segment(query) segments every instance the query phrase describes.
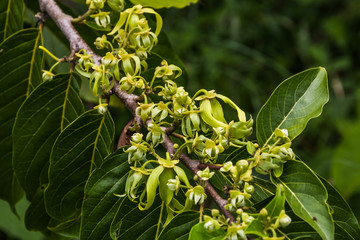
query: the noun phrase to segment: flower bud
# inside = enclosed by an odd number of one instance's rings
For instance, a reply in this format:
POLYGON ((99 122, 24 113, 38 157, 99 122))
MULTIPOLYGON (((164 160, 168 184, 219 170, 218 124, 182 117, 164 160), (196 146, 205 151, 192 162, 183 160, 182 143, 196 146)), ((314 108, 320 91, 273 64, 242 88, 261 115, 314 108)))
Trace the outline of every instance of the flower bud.
POLYGON ((103 37, 97 37, 94 43, 94 45, 95 45, 97 49, 104 49, 106 47, 107 41, 106 35, 101 36, 103 37))
POLYGON ((249 165, 247 160, 238 160, 236 164, 237 170, 240 175, 244 173, 248 170, 249 165))
POLYGON ((42 77, 43 81, 51 81, 55 75, 55 74, 52 73, 48 71, 44 70, 42 70, 43 72, 42 77))
POLYGON ((100 104, 96 106, 93 108, 98 110, 99 114, 103 114, 102 115, 106 113, 108 104, 100 104))
POLYGON ((264 208, 260 210, 259 215, 262 217, 267 217, 268 215, 268 211, 264 208))
POLYGON ((220 213, 218 209, 211 209, 211 214, 214 218, 215 217, 219 216, 220 213))
POLYGON ((285 214, 285 215, 280 218, 279 223, 281 227, 286 227, 290 224, 292 220, 291 219, 288 215, 285 214))
POLYGON ((223 167, 220 168, 220 171, 225 172, 226 172, 230 171, 233 166, 231 161, 229 161, 225 163, 224 162, 223 167))
POLYGON ((176 179, 169 179, 167 183, 168 188, 173 192, 178 192, 178 191, 180 187, 180 181, 177 175, 175 178, 176 179))
POLYGON ((204 181, 206 181, 210 179, 215 173, 216 172, 210 172, 209 167, 205 168, 204 170, 200 171, 197 172, 197 175, 204 181))
POLYGON ((244 189, 246 193, 251 194, 254 192, 254 186, 249 184, 246 182, 244 188, 244 189))
POLYGON ((135 143, 141 143, 143 136, 144 135, 140 133, 136 133, 131 136, 131 140, 135 143))

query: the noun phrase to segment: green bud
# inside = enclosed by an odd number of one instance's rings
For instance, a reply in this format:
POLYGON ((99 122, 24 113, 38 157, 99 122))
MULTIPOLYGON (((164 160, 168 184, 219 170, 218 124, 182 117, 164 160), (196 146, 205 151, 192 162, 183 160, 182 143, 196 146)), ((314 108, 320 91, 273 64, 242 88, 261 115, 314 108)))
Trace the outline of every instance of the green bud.
POLYGON ((244 189, 246 193, 251 194, 254 192, 254 186, 249 184, 246 182, 244 188, 244 189))
POLYGON ((103 37, 97 37, 94 43, 94 45, 95 45, 97 49, 103 49, 105 48, 107 43, 107 39, 106 35, 101 36, 103 37))
POLYGON ((236 164, 237 170, 240 175, 244 173, 248 170, 249 165, 247 160, 239 160, 236 164))
POLYGON ((204 169, 205 170, 199 171, 197 173, 197 175, 204 181, 206 181, 210 179, 215 173, 216 172, 210 172, 209 168, 208 167, 204 169))
POLYGON ((229 161, 225 163, 224 162, 223 167, 220 168, 220 171, 225 172, 226 172, 230 171, 233 166, 231 161, 229 161))
POLYGON ((95 105, 94 109, 97 109, 99 113, 100 114, 104 115, 106 113, 108 104, 100 104, 96 106, 95 105))
POLYGON ((211 209, 211 215, 214 217, 218 217, 220 213, 218 209, 211 209))
POLYGON ((121 12, 124 8, 125 7, 125 3, 124 0, 107 0, 107 2, 110 7, 113 11, 121 12))
POLYGON ((280 218, 279 223, 281 227, 286 227, 290 224, 292 220, 291 219, 288 215, 284 214, 286 215, 284 215, 280 218))
POLYGON ((139 143, 138 144, 142 142, 143 134, 140 133, 136 133, 131 136, 131 140, 135 143, 139 143))
POLYGON ((259 215, 262 217, 267 217, 268 215, 268 211, 264 208, 260 210, 259 215))
POLYGON ((43 81, 51 81, 55 75, 55 74, 52 73, 48 71, 44 70, 42 70, 43 72, 42 77, 43 81))

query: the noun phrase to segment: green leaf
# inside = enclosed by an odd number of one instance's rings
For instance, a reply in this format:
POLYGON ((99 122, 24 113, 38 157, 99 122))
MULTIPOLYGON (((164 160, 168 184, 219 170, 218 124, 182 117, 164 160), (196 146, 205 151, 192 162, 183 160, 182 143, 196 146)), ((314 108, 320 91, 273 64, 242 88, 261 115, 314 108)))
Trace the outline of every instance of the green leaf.
POLYGON ((0 84, 1 88, 0 95, 0 146, 0 181, 2 185, 0 189, 0 198, 7 200, 12 207, 22 196, 22 191, 13 173, 12 164, 12 130, 16 114, 21 105, 29 94, 41 81, 41 73, 42 53, 38 48, 41 41, 41 32, 37 29, 27 29, 18 32, 10 37, 0 44, 0 84))
POLYGON ((324 239, 330 240, 334 239, 334 223, 331 215, 329 211, 329 207, 327 203, 328 195, 324 186, 312 170, 301 161, 293 160, 284 164, 284 170, 283 175, 279 178, 274 178, 273 180, 284 185, 286 199, 295 214, 312 226, 320 235, 324 239))
POLYGON ((199 222, 199 213, 194 211, 189 211, 177 215, 165 226, 160 235, 158 239, 158 240, 179 239, 187 240, 189 235, 189 233, 192 227, 199 222))
POLYGON ((80 239, 111 239, 109 232, 110 230, 110 226, 121 203, 124 200, 114 194, 123 194, 125 191, 125 185, 130 167, 127 161, 127 155, 122 149, 118 149, 117 152, 106 158, 104 164, 93 172, 87 182, 85 188, 85 199, 83 204, 80 235, 80 239))
POLYGON ((0 42, 1 42, 8 37, 23 28, 23 22, 24 4, 23 0, 1 0, 0 3, 0 42))
POLYGON ((161 203, 160 198, 157 198, 155 203, 148 210, 144 211, 139 210, 138 204, 130 201, 127 197, 123 198, 121 203, 110 227, 110 234, 112 239, 121 240, 130 240, 128 239, 140 240, 155 239, 156 231, 159 218, 161 210, 161 203))
POLYGON ((261 178, 262 176, 261 177, 255 176, 256 172, 253 172, 253 178, 254 182, 253 184, 255 189, 254 192, 251 197, 251 200, 255 201, 256 203, 264 200, 274 195, 275 191, 276 191, 276 187, 273 183, 268 180, 261 178))
POLYGON ((35 231, 40 231, 45 230, 50 220, 50 218, 47 214, 45 210, 44 195, 44 189, 39 189, 34 196, 25 214, 25 225, 28 230, 35 231))
POLYGON ((257 129, 257 137, 260 147, 270 142, 271 142, 274 132, 276 128, 288 130, 289 138, 293 139, 302 132, 309 120, 318 116, 321 114, 323 106, 329 99, 327 75, 325 68, 318 68, 310 69, 297 74, 287 79, 277 87, 271 96, 260 111, 257 117, 256 127, 257 129))
POLYGON ((183 8, 189 5, 191 4, 189 3, 195 3, 199 0, 132 0, 130 1, 134 4, 140 4, 145 7, 160 8, 171 8, 169 7, 183 8))
POLYGON ((80 212, 84 195, 84 190, 85 184, 92 171, 103 163, 104 159, 110 152, 112 146, 114 130, 114 124, 109 113, 102 115, 95 110, 91 110, 83 114, 64 129, 56 140, 51 153, 49 172, 49 184, 45 192, 45 199, 46 209, 49 215, 57 220, 66 221, 77 217, 80 212))
POLYGON ((223 238, 227 235, 226 234, 223 229, 216 230, 212 232, 207 231, 204 226, 205 222, 201 222, 192 227, 192 228, 189 234, 189 240, 212 240, 225 239, 223 238))
POLYGON ((58 234, 62 236, 71 238, 72 239, 77 239, 79 238, 80 226, 80 217, 73 219, 64 222, 60 222, 54 219, 51 219, 47 227, 50 231, 58 234))
POLYGON ((344 199, 338 192, 335 188, 330 185, 326 180, 320 177, 320 178, 326 189, 328 193, 328 202, 330 207, 333 211, 332 215, 335 223, 335 239, 354 239, 352 240, 360 239, 360 228, 359 223, 350 207, 344 199))
POLYGON ((71 122, 84 112, 84 108, 78 93, 79 86, 78 85, 79 80, 75 79, 73 74, 65 74, 57 76, 51 81, 44 82, 37 88, 32 93, 25 101, 18 112, 13 131, 13 167, 20 184, 26 192, 28 199, 32 199, 33 195, 40 186, 47 183, 47 176, 42 176, 48 171, 51 149, 56 139, 62 130, 71 122))

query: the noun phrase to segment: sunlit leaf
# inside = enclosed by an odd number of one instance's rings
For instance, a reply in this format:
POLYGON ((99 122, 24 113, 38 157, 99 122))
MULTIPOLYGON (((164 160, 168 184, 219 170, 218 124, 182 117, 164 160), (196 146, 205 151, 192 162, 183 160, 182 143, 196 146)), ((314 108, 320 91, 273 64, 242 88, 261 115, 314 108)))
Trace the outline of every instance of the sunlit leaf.
POLYGON ((284 186, 286 199, 294 213, 314 228, 320 235, 323 239, 327 239, 329 240, 334 239, 334 222, 330 212, 329 205, 327 204, 328 196, 326 189, 322 183, 312 170, 301 161, 293 160, 284 164, 284 171, 281 177, 274 179, 276 182, 280 183, 284 186))
POLYGON ((333 211, 332 215, 334 220, 335 226, 335 240, 342 239, 354 239, 352 240, 360 239, 360 228, 359 223, 357 219, 349 206, 342 196, 338 192, 335 188, 330 185, 326 180, 320 177, 320 178, 326 189, 328 193, 328 202, 330 207, 333 211))
POLYGON ((276 128, 288 130, 289 138, 293 139, 301 133, 310 119, 314 118, 320 115, 324 105, 329 99, 327 74, 324 68, 313 68, 297 74, 287 79, 277 87, 271 96, 259 112, 256 123, 257 137, 260 147, 272 141, 273 134, 276 128))

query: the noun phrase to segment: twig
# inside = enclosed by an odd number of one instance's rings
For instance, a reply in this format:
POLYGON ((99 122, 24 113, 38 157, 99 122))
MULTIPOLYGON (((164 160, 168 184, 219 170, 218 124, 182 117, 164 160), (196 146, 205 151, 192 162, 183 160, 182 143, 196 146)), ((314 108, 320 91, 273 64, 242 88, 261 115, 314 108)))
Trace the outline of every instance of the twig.
POLYGON ((92 10, 88 10, 86 13, 81 16, 77 17, 78 18, 74 18, 70 21, 72 21, 72 23, 78 23, 82 21, 87 17, 93 12, 92 10))
MULTIPOLYGON (((82 49, 86 50, 88 54, 91 54, 96 64, 101 64, 101 57, 95 54, 75 29, 72 24, 73 18, 63 12, 54 0, 39 0, 40 7, 43 13, 46 12, 54 21, 69 41, 71 50, 77 52, 82 49)), ((141 119, 136 114, 138 95, 130 94, 120 90, 118 82, 116 80, 112 91, 124 104, 127 107, 134 117, 135 121, 143 124, 141 119)), ((224 215, 233 223, 235 220, 231 213, 224 208, 227 203, 227 200, 223 199, 210 184, 211 183, 206 182, 205 187, 206 191, 216 203, 219 207, 224 215)), ((186 154, 181 154, 180 158, 181 162, 185 165, 195 174, 200 170, 200 161, 191 159, 186 154)), ((174 144, 166 133, 164 142, 162 144, 169 153, 173 155, 175 153, 174 144)), ((146 126, 149 122, 147 120, 146 126)))
POLYGON ((72 24, 72 17, 64 13, 57 4, 54 0, 39 0, 40 8, 42 12, 46 12, 51 19, 53 20, 63 33, 68 40, 70 44, 70 48, 76 52, 82 49, 85 49, 87 53, 93 55, 93 60, 94 58, 95 63, 100 64, 101 62, 101 57, 95 54, 79 34, 72 24))

